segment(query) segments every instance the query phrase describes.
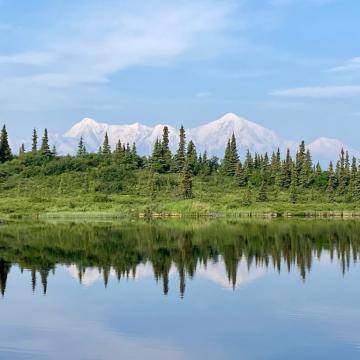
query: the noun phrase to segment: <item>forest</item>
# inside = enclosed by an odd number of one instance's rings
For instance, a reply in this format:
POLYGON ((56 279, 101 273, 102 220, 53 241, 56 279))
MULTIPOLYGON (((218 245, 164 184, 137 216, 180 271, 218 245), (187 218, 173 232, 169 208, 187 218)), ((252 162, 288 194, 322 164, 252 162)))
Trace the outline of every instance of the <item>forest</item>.
POLYGON ((187 141, 184 127, 180 127, 180 138, 176 152, 172 153, 169 144, 169 131, 167 127, 163 128, 162 138, 156 140, 151 156, 140 156, 137 151, 136 144, 130 144, 120 139, 113 150, 110 145, 107 133, 97 153, 88 152, 84 139, 80 137, 76 155, 58 155, 55 147, 50 145, 47 128, 39 138, 35 128, 33 132, 31 148, 27 150, 23 144, 15 155, 10 147, 5 124, 0 133, 0 214, 9 215, 74 212, 107 212, 127 214, 132 213, 145 215, 158 214, 195 214, 202 215, 217 214, 256 213, 283 214, 287 212, 301 214, 315 211, 356 213, 360 199, 360 173, 357 158, 350 159, 348 153, 342 149, 337 160, 324 168, 318 162, 314 163, 310 152, 302 140, 295 155, 288 148, 284 155, 278 150, 270 154, 253 154, 249 151, 240 158, 237 148, 237 141, 234 135, 229 139, 222 159, 198 152, 193 141, 187 141))

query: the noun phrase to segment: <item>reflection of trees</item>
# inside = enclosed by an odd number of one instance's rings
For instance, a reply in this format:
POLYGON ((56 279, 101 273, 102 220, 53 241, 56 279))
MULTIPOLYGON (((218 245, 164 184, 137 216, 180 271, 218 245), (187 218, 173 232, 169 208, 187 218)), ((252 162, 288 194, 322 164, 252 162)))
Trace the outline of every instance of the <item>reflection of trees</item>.
POLYGON ((79 270, 80 282, 87 267, 98 267, 102 274, 105 286, 108 282, 110 271, 114 270, 118 279, 136 275, 136 269, 139 264, 151 262, 155 279, 163 281, 163 290, 166 295, 169 290, 169 273, 173 264, 176 268, 180 278, 180 295, 184 295, 187 277, 193 277, 199 262, 205 265, 210 261, 217 262, 221 255, 224 262, 229 282, 235 286, 238 266, 240 261, 246 261, 249 268, 252 264, 275 268, 279 271, 296 267, 304 280, 311 267, 314 256, 319 258, 324 250, 329 251, 331 259, 337 257, 344 273, 352 260, 356 261, 360 250, 360 224, 355 221, 256 221, 222 222, 216 221, 200 224, 194 223, 186 224, 171 222, 145 223, 97 224, 92 226, 84 224, 13 224, 3 225, 0 229, 0 293, 5 294, 7 277, 12 264, 17 264, 22 269, 30 270, 33 291, 40 280, 45 294, 49 272, 54 272, 57 264, 75 264, 79 270))

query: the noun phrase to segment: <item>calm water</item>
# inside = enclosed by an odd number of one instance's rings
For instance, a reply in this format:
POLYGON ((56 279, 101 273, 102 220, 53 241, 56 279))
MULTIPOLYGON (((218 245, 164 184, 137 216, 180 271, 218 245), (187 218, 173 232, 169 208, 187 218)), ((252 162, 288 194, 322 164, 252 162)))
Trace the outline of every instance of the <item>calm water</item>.
POLYGON ((0 225, 0 285, 2 296, 0 300, 0 359, 257 359, 360 359, 360 268, 356 260, 360 255, 360 221, 295 221, 245 221, 173 222, 100 224, 59 223, 53 224, 30 224, 16 223, 0 225))

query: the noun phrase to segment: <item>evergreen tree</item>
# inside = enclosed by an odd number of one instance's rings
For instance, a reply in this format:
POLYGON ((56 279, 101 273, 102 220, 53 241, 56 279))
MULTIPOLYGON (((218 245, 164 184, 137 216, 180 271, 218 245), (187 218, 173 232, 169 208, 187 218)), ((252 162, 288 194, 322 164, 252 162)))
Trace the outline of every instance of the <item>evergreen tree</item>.
POLYGON ((234 176, 235 174, 237 165, 239 161, 239 158, 237 150, 236 139, 234 134, 233 132, 231 139, 229 139, 225 153, 224 160, 224 169, 226 174, 230 176, 234 176))
POLYGON ((301 182, 301 173, 303 170, 305 159, 305 145, 304 141, 302 141, 299 146, 298 153, 297 151, 295 165, 297 176, 298 181, 298 185, 302 185, 301 182))
POLYGON ((250 206, 252 203, 252 192, 250 187, 247 187, 246 190, 243 195, 242 204, 245 206, 250 206))
POLYGON ((359 202, 360 200, 360 173, 358 170, 358 173, 357 171, 353 180, 352 191, 352 199, 355 201, 359 202))
POLYGON ((312 180, 311 178, 313 165, 312 164, 312 160, 310 150, 307 150, 303 160, 301 169, 300 174, 299 185, 303 187, 305 187, 309 186, 312 180))
POLYGON ((328 182, 327 186, 326 191, 328 198, 330 201, 334 201, 335 180, 335 176, 332 163, 331 161, 329 166, 328 173, 328 182))
POLYGON ((107 132, 106 131, 104 138, 102 149, 102 154, 106 155, 110 155, 111 153, 111 148, 109 142, 109 140, 107 132))
POLYGON ((189 199, 193 197, 192 188, 192 178, 191 171, 188 165, 189 164, 185 164, 184 168, 182 172, 181 181, 181 194, 184 199, 189 199))
POLYGON ((83 138, 81 135, 78 146, 77 155, 79 157, 81 157, 87 154, 86 146, 85 145, 83 139, 83 138))
POLYGON ((8 134, 6 128, 6 126, 4 125, 1 131, 0 136, 0 162, 2 163, 8 161, 12 159, 12 154, 11 149, 9 145, 8 138, 8 134))
POLYGON ((263 180, 259 190, 257 194, 257 201, 262 202, 264 202, 268 200, 266 186, 265 180, 263 180))
POLYGON ((186 162, 189 169, 193 175, 196 175, 197 173, 197 154, 195 144, 191 140, 188 144, 186 156, 186 162))
POLYGON ((22 143, 19 149, 19 156, 23 156, 25 153, 25 147, 24 143, 22 143))
POLYGON ((180 131, 180 138, 179 142, 178 149, 175 156, 175 165, 174 163, 175 171, 177 172, 181 172, 183 169, 185 162, 185 153, 186 141, 186 137, 185 130, 183 126, 181 126, 180 131))
POLYGON ((297 196, 298 198, 297 189, 297 185, 298 181, 297 176, 297 171, 295 166, 293 166, 291 174, 291 179, 290 192, 289 201, 294 204, 297 202, 297 196))
POLYGON ((37 151, 38 137, 36 129, 34 127, 32 137, 32 153, 36 153, 37 151))
POLYGON ((44 156, 51 157, 52 153, 50 149, 48 136, 48 132, 46 128, 45 128, 42 140, 41 148, 40 149, 40 153, 44 156))
POLYGON ((240 161, 239 161, 237 165, 236 171, 235 174, 235 178, 238 185, 238 186, 243 187, 245 187, 247 184, 245 171, 240 161))
POLYGON ((167 126, 164 126, 163 131, 163 135, 161 145, 161 149, 162 167, 162 172, 166 172, 170 171, 172 159, 172 156, 169 145, 169 131, 167 126))

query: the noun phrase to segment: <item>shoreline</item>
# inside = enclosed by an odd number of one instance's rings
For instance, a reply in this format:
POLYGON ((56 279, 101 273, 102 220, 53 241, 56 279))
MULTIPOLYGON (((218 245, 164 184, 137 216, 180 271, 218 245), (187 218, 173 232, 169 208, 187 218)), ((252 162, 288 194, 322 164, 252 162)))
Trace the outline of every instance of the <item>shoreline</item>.
POLYGON ((78 211, 45 212, 33 214, 20 214, 16 213, 10 214, 0 214, 0 224, 7 221, 22 220, 94 220, 98 219, 109 220, 145 220, 168 219, 290 219, 294 218, 313 219, 360 219, 360 211, 337 210, 331 211, 313 211, 287 211, 283 212, 255 211, 227 212, 193 213, 150 212, 110 212, 104 211, 100 212, 88 211, 78 211))

